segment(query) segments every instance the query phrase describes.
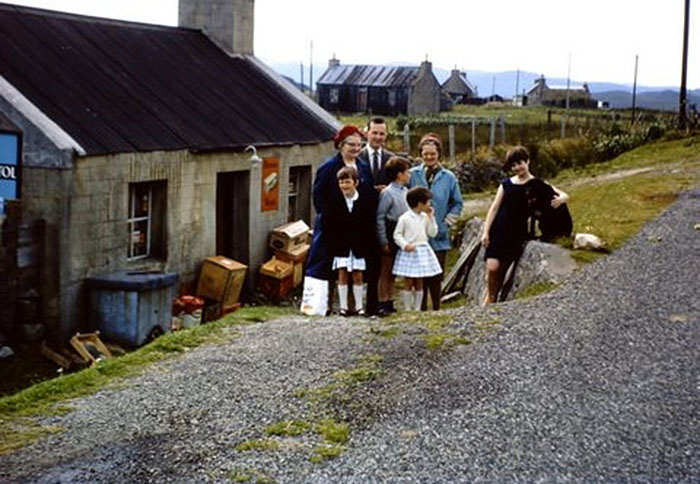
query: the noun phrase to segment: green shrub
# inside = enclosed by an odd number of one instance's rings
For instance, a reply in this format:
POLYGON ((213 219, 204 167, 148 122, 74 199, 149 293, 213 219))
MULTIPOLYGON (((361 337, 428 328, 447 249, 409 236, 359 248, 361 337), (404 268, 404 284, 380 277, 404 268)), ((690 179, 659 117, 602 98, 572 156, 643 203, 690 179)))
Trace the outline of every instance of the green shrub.
POLYGON ((496 186, 504 176, 502 161, 505 157, 507 147, 503 145, 498 145, 493 151, 489 150, 485 147, 479 147, 471 161, 458 161, 454 169, 459 181, 460 187, 463 192, 472 192, 483 191, 496 186))

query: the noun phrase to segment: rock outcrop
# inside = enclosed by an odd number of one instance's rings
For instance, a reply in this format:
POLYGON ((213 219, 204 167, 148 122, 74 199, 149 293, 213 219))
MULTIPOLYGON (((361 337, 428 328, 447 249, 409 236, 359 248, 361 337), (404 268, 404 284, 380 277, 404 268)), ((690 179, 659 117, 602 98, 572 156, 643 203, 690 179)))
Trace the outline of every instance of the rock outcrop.
MULTIPOLYGON (((522 256, 515 267, 514 274, 510 268, 500 300, 509 300, 521 291, 536 284, 559 284, 568 277, 578 266, 569 254, 568 250, 557 245, 533 240, 527 243, 522 256)), ((457 290, 463 292, 472 303, 479 303, 483 296, 485 285, 485 275, 484 250, 479 243, 483 227, 484 221, 475 217, 467 222, 463 233, 460 259, 445 279, 444 292, 448 293, 457 290)))

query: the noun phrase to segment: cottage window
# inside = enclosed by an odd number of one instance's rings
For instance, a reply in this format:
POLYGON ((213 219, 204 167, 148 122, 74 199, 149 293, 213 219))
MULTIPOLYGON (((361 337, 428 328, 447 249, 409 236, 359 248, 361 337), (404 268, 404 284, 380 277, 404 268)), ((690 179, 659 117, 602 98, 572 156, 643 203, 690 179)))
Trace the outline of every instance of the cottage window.
POLYGON ((389 90, 388 93, 388 103, 390 107, 395 107, 396 103, 396 91, 394 90, 389 90))
POLYGON ((129 183, 129 208, 127 224, 129 242, 127 258, 134 260, 150 257, 165 258, 165 215, 166 189, 167 185, 165 181, 129 183))
POLYGON ((311 183, 311 167, 307 166, 299 166, 295 167, 290 167, 289 172, 288 197, 288 213, 287 222, 301 220, 305 221, 310 226, 310 209, 311 205, 310 201, 311 183))
POLYGON ((339 89, 337 88, 331 88, 329 92, 329 100, 330 104, 334 104, 334 105, 339 103, 339 89))

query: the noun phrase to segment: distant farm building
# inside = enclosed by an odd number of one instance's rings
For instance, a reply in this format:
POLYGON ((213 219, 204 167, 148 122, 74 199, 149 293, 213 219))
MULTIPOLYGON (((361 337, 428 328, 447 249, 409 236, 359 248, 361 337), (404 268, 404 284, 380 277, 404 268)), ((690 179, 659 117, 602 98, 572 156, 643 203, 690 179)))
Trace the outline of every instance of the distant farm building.
POLYGON ((442 85, 441 89, 444 95, 448 96, 455 104, 466 104, 477 97, 477 88, 469 82, 465 73, 457 69, 453 69, 450 76, 442 85))
POLYGON ((541 105, 561 107, 566 107, 567 99, 567 95, 569 100, 569 106, 576 108, 597 108, 598 102, 592 96, 586 83, 580 86, 547 86, 544 76, 535 80, 535 84, 527 93, 527 104, 532 105, 541 105))
POLYGON ((432 71, 432 64, 426 60, 418 67, 357 65, 341 65, 338 59, 333 58, 329 62, 328 68, 317 82, 318 102, 324 109, 335 112, 352 112, 391 115, 406 114, 410 115, 440 112, 441 86, 432 71))

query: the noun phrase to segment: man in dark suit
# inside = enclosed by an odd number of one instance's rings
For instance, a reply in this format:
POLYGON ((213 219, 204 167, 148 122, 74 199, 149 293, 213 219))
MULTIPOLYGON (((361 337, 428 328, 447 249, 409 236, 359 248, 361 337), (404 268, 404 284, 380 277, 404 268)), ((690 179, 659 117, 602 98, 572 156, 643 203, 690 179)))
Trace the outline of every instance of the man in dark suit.
POLYGON ((379 193, 391 180, 387 180, 384 168, 387 161, 395 154, 385 149, 385 146, 388 133, 388 127, 386 122, 383 118, 375 117, 370 120, 366 129, 367 144, 358 155, 358 159, 365 161, 369 164, 373 177, 373 182, 379 193))
MULTIPOLYGON (((392 180, 388 180, 384 169, 386 162, 395 154, 385 149, 388 132, 387 122, 381 117, 374 117, 369 122, 366 128, 367 145, 362 150, 358 156, 358 160, 362 160, 369 165, 372 176, 373 184, 378 193, 392 180)), ((367 288, 366 311, 368 315, 375 315, 379 313, 378 294, 378 282, 380 270, 380 255, 381 249, 376 238, 375 231, 371 254, 367 259, 368 268, 366 272, 367 288)))

